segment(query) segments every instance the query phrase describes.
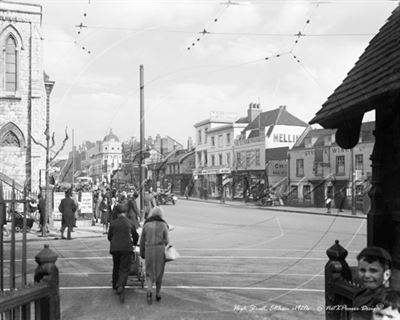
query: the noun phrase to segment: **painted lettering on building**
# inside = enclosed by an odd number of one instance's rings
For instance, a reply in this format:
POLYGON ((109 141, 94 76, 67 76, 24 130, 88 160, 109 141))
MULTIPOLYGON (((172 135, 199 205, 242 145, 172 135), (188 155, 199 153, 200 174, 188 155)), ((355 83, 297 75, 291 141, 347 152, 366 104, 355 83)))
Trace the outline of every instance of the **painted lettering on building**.
POLYGON ((342 153, 349 152, 350 150, 339 148, 341 147, 332 147, 331 149, 332 153, 342 153))
POLYGON ((270 161, 269 160, 267 172, 268 170, 268 176, 285 177, 286 177, 288 172, 287 165, 287 161, 285 160, 272 160, 274 161, 270 161))
POLYGON ((282 142, 291 143, 295 143, 299 137, 299 135, 293 134, 286 134, 276 133, 278 134, 273 134, 273 142, 282 142))

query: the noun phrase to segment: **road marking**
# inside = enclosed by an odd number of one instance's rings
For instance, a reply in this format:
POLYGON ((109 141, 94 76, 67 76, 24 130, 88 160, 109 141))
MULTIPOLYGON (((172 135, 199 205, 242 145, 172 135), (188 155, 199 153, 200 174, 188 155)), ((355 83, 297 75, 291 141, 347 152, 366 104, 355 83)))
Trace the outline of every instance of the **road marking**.
MULTIPOLYGON (((288 276, 292 276, 305 277, 316 276, 313 274, 288 273, 271 272, 269 273, 265 272, 263 273, 257 272, 204 272, 199 271, 197 272, 189 272, 183 271, 181 272, 177 271, 175 272, 171 271, 169 272, 165 272, 165 274, 176 274, 180 275, 187 274, 193 275, 191 274, 208 275, 265 275, 288 276)), ((111 270, 107 272, 70 272, 60 273, 60 275, 73 275, 71 276, 78 275, 82 276, 95 275, 110 275, 111 270)), ((324 277, 324 275, 319 275, 320 277, 324 277)))
MULTIPOLYGON (((258 259, 265 260, 263 259, 276 260, 305 260, 328 261, 328 258, 296 257, 274 256, 187 256, 181 255, 179 260, 184 259, 210 259, 208 260, 217 259, 242 259, 240 260, 249 259, 258 259)), ((93 257, 59 257, 56 261, 71 260, 110 260, 113 258, 110 256, 95 256, 93 257)), ((22 259, 16 259, 15 262, 20 262, 22 259)), ((35 261, 35 259, 27 259, 27 261, 35 261)), ((3 261, 9 263, 11 260, 5 260, 3 261)), ((352 261, 356 259, 349 259, 346 261, 352 261)))
MULTIPOLYGON (((292 291, 305 292, 316 292, 321 293, 326 292, 322 289, 301 289, 285 288, 263 287, 231 287, 223 286, 219 287, 215 286, 163 286, 162 289, 177 289, 200 290, 232 290, 253 291, 253 290, 260 291, 289 291, 294 292, 292 291)), ((97 290, 102 289, 111 290, 111 286, 86 286, 88 287, 81 286, 83 287, 61 287, 58 289, 63 290, 97 290)), ((132 288, 137 289, 137 286, 126 286, 126 288, 132 288)))
MULTIPOLYGON (((179 251, 235 251, 267 251, 290 252, 318 252, 325 253, 327 249, 315 249, 311 250, 303 249, 290 249, 272 248, 268 249, 262 248, 256 249, 258 248, 234 248, 230 247, 222 248, 199 248, 183 247, 179 247, 179 251)), ((60 252, 62 251, 71 252, 96 252, 109 251, 109 248, 102 249, 56 249, 60 252)), ((359 253, 359 251, 347 251, 350 253, 359 253)))

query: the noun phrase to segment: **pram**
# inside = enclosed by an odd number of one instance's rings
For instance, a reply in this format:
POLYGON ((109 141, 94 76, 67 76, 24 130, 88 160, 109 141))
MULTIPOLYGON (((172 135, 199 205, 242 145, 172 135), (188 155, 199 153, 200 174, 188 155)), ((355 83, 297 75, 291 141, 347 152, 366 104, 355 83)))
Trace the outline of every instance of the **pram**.
POLYGON ((128 282, 131 278, 137 278, 141 285, 141 288, 144 288, 145 276, 145 266, 144 261, 140 256, 140 250, 138 246, 135 246, 133 251, 131 263, 130 270, 128 278, 128 282))
MULTIPOLYGON (((14 213, 15 217, 15 231, 18 232, 22 231, 23 229, 23 214, 20 213, 15 211, 14 213)), ((26 220, 26 229, 28 232, 32 228, 33 224, 35 221, 33 218, 27 215, 26 220)))

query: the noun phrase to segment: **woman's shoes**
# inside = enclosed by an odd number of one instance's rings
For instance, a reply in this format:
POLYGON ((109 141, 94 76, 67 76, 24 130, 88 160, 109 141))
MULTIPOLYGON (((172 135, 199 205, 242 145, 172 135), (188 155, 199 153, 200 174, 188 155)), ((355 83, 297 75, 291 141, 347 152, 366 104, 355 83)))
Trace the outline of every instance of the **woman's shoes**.
POLYGON ((160 294, 156 294, 156 301, 160 301, 161 299, 161 295, 160 294))
POLYGON ((150 306, 152 303, 152 293, 151 292, 147 292, 147 302, 150 306))

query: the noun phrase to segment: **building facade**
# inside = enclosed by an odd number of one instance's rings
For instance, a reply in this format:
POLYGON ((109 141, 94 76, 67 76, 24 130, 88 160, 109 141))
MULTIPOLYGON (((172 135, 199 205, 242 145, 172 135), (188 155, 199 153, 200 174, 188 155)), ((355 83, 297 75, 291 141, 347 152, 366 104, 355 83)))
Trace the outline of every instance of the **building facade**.
POLYGON ((210 118, 194 124, 196 141, 195 152, 195 169, 193 175, 195 181, 194 188, 194 195, 206 198, 210 195, 214 197, 218 196, 218 189, 216 181, 218 175, 222 174, 230 170, 225 163, 232 160, 231 156, 232 152, 227 149, 231 150, 235 133, 233 129, 234 125, 238 118, 236 113, 214 111, 210 113, 210 118))
POLYGON ((0 42, 2 49, 0 56, 0 160, 1 166, 0 173, 14 180, 21 186, 25 184, 33 191, 39 189, 40 173, 45 171, 45 149, 39 143, 46 145, 46 138, 44 133, 46 129, 46 96, 45 83, 48 79, 43 70, 42 60, 43 56, 40 32, 42 21, 42 7, 38 5, 2 1, 0 9, 0 42))
POLYGON ((234 148, 235 165, 234 172, 234 184, 235 186, 234 195, 238 197, 242 196, 248 192, 252 193, 255 199, 257 190, 264 186, 277 188, 279 183, 283 181, 287 172, 287 150, 293 146, 297 140, 308 126, 306 123, 292 115, 287 110, 285 105, 269 111, 261 112, 253 119, 249 123, 243 131, 239 139, 235 141, 234 148))
POLYGON ((356 208, 362 209, 368 201, 367 194, 369 190, 372 171, 370 157, 372 153, 374 142, 373 130, 375 126, 375 122, 367 122, 362 124, 360 138, 358 143, 353 149, 344 149, 338 146, 335 140, 336 129, 311 129, 306 132, 289 152, 289 185, 288 202, 297 205, 324 207, 327 194, 331 194, 333 207, 339 207, 342 201, 345 208, 352 208, 352 197, 354 196, 356 208))

